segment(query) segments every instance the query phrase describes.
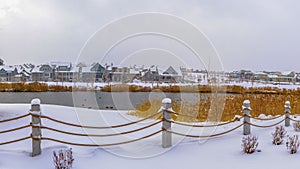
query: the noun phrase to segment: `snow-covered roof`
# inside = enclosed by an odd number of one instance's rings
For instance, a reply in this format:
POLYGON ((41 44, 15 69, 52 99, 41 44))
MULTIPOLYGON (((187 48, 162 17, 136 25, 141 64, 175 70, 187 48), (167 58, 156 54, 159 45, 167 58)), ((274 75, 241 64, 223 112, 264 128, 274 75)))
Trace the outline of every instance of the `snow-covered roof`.
POLYGON ((69 72, 78 72, 78 68, 73 65, 72 65, 69 72))
POLYGON ((253 74, 258 75, 269 75, 267 73, 260 71, 256 72, 253 74))
POLYGON ((16 70, 17 68, 17 73, 21 73, 23 70, 24 69, 23 66, 19 65, 15 66, 16 70))
POLYGON ((167 74, 174 74, 172 75, 176 74, 177 76, 178 72, 171 66, 170 67, 162 73, 167 74))
POLYGON ((21 72, 27 77, 29 77, 31 75, 27 72, 25 71, 21 72))
POLYGON ((39 65, 35 66, 32 70, 31 73, 42 73, 42 71, 40 71, 41 65, 39 65))
POLYGON ((8 72, 11 72, 15 70, 17 68, 14 66, 3 65, 1 66, 0 67, 0 71, 2 69, 8 72))
POLYGON ((182 73, 179 67, 171 66, 169 66, 168 69, 167 69, 161 73, 159 74, 168 74, 174 76, 182 76, 182 73))
POLYGON ((87 65, 85 63, 81 62, 77 64, 76 67, 87 67, 87 65))
POLYGON ((293 73, 292 71, 284 71, 280 73, 285 76, 289 75, 293 73))
POLYGON ((275 75, 271 74, 267 76, 270 78, 278 78, 278 75, 275 75))
POLYGON ((49 65, 59 67, 60 66, 64 66, 68 67, 72 66, 72 63, 70 62, 50 62, 49 65))
POLYGON ((91 72, 91 70, 92 66, 88 66, 86 67, 82 67, 82 72, 91 72))
POLYGON ((130 69, 129 73, 132 74, 140 74, 140 71, 135 69, 130 69))

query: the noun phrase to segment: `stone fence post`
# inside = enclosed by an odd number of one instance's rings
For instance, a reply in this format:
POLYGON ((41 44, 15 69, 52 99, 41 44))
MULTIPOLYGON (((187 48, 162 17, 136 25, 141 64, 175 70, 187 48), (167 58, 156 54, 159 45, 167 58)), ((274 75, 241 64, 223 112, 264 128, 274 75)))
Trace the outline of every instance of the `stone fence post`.
POLYGON ((33 99, 31 102, 31 107, 30 111, 32 115, 31 117, 32 133, 31 135, 32 139, 32 155, 33 157, 41 154, 41 118, 40 119, 41 114, 40 107, 40 103, 41 103, 39 99, 33 99))
POLYGON ((163 131, 162 132, 162 147, 164 148, 168 148, 172 146, 172 135, 169 131, 171 130, 171 113, 170 113, 165 110, 170 110, 171 108, 171 103, 172 103, 171 99, 167 98, 166 98, 162 100, 162 114, 163 122, 162 127, 163 131), (169 121, 166 121, 167 120, 169 121))
POLYGON ((244 118, 243 133, 245 135, 249 135, 251 133, 250 124, 249 125, 250 121, 250 115, 251 117, 250 113, 251 109, 250 105, 250 101, 249 100, 245 100, 243 103, 243 107, 242 105, 244 118))
POLYGON ((286 101, 285 104, 284 108, 285 106, 285 125, 286 127, 290 126, 290 118, 289 120, 290 116, 290 110, 291 106, 290 108, 290 102, 288 101, 286 101))

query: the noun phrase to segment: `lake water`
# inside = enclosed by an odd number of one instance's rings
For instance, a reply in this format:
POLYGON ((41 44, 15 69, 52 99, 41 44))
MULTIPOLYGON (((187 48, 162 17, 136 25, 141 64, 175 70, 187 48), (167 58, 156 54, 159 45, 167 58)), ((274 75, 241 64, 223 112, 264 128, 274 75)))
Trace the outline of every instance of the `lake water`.
POLYGON ((68 106, 72 106, 89 108, 98 109, 108 109, 129 110, 133 109, 136 105, 149 100, 157 99, 161 100, 166 97, 170 98, 173 100, 182 100, 190 102, 196 102, 200 97, 199 93, 174 93, 152 92, 112 92, 90 91, 88 92, 0 92, 0 103, 30 103, 32 99, 37 98, 41 100, 42 104, 50 104, 68 106))

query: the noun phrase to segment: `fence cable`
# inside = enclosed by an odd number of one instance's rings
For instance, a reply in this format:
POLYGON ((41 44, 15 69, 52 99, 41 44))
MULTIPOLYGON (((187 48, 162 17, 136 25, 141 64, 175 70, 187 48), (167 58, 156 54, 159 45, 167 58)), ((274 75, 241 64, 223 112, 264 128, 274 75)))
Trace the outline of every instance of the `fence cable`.
POLYGON ((41 115, 42 116, 38 115, 32 114, 32 116, 37 116, 41 118, 47 119, 52 121, 55 122, 70 126, 83 128, 96 129, 103 129, 116 128, 123 127, 135 124, 152 118, 160 114, 161 113, 158 113, 151 115, 145 118, 141 119, 137 121, 132 122, 124 124, 117 125, 111 126, 88 126, 76 124, 71 123, 67 122, 66 122, 52 118, 47 116, 41 115))
POLYGON ((39 128, 49 130, 56 132, 57 132, 69 135, 81 136, 96 137, 104 137, 115 136, 128 134, 136 132, 149 128, 162 122, 161 120, 151 124, 144 127, 133 130, 128 131, 124 132, 117 133, 111 134, 85 134, 70 132, 60 130, 44 126, 33 126, 33 128, 39 128))
POLYGON ((209 135, 204 136, 196 135, 190 135, 177 132, 173 131, 165 130, 163 130, 173 134, 181 136, 196 138, 209 138, 218 136, 226 134, 231 132, 239 128, 245 124, 241 124, 237 126, 232 129, 229 130, 221 133, 209 135))
POLYGON ((27 114, 16 117, 8 119, 0 120, 0 123, 12 121, 17 120, 23 118, 24 118, 30 115, 29 113, 27 114))
POLYGON ((185 123, 177 122, 173 120, 172 121, 170 120, 164 119, 165 121, 179 125, 190 127, 200 127, 198 128, 204 127, 202 128, 207 127, 214 127, 226 125, 234 122, 239 121, 239 119, 236 119, 228 122, 212 125, 201 125, 189 124, 185 123))
POLYGON ((288 117, 286 118, 289 119, 294 122, 300 122, 300 120, 296 120, 292 118, 288 117))
POLYGON ((11 132, 23 129, 30 127, 32 125, 27 125, 23 126, 11 129, 2 131, 0 131, 0 134, 11 132))
POLYGON ((197 119, 197 116, 184 115, 184 114, 177 113, 173 111, 165 109, 166 110, 162 110, 170 114, 174 114, 175 115, 189 118, 193 119, 197 119))
POLYGON ((281 116, 277 116, 272 118, 264 118, 266 119, 262 118, 254 117, 249 117, 256 120, 266 121, 273 120, 274 120, 284 116, 286 115, 279 115, 281 116))
POLYGON ((32 138, 29 136, 27 137, 26 137, 14 140, 6 142, 4 142, 0 143, 0 147, 2 145, 10 144, 18 142, 32 138))
POLYGON ((246 122, 243 123, 248 124, 255 127, 263 128, 267 128, 275 126, 283 122, 284 121, 286 120, 284 119, 282 119, 282 120, 274 124, 270 125, 262 126, 264 125, 259 125, 248 122, 244 121, 246 122))
POLYGON ((56 139, 46 137, 38 138, 31 138, 34 140, 45 140, 52 141, 64 144, 72 145, 77 146, 96 147, 102 147, 113 146, 125 144, 136 142, 153 136, 161 132, 163 130, 159 130, 159 131, 152 133, 143 137, 127 141, 115 143, 105 144, 88 144, 76 143, 64 141, 56 139))

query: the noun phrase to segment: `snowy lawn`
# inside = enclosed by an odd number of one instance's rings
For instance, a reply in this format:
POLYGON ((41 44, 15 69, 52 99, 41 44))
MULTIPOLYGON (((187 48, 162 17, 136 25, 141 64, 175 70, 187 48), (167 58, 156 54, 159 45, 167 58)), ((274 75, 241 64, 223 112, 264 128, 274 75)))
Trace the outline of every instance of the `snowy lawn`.
MULTIPOLYGON (((101 168, 106 169, 127 169, 143 168, 147 169, 160 168, 170 168, 177 169, 190 168, 229 169, 241 168, 245 169, 286 168, 299 168, 300 164, 300 151, 296 154, 292 155, 288 153, 285 146, 285 142, 281 145, 277 146, 273 145, 271 133, 275 131, 275 127, 267 128, 259 128, 251 127, 252 134, 258 136, 258 147, 261 151, 250 155, 245 154, 241 151, 242 127, 234 131, 223 136, 209 139, 201 139, 185 138, 173 135, 173 147, 169 149, 163 149, 161 146, 161 134, 133 143, 118 146, 102 148, 70 146, 48 141, 42 141, 42 155, 35 157, 30 157, 31 147, 31 140, 29 140, 9 145, 0 146, 0 169, 22 169, 26 168, 37 169, 49 169, 54 168, 52 160, 52 152, 59 149, 69 147, 73 148, 75 161, 73 167, 75 169, 97 169, 101 168)), ((73 123, 84 125, 104 126, 122 124, 137 120, 138 118, 127 115, 127 111, 101 111, 60 106, 46 105, 42 105, 42 114, 57 119, 73 123)), ((65 141, 92 144, 97 143, 101 144, 119 142, 130 140, 141 137, 161 129, 161 123, 148 129, 127 135, 104 138, 91 138, 74 136, 70 136, 46 130, 42 130, 43 136, 47 137, 51 137, 65 141)), ((122 128, 114 129, 97 130, 91 129, 87 130, 55 123, 49 120, 43 119, 41 123, 45 126, 73 132, 94 134, 115 133, 136 129, 155 122, 154 120, 150 120, 122 128)), ((212 132, 217 133, 228 130, 242 123, 243 122, 235 122, 228 125, 212 128, 208 130, 198 129, 192 129, 188 127, 183 127, 173 124, 172 130, 186 134, 199 135, 211 134, 212 132)), ((28 113, 30 105, 26 104, 0 104, 0 120, 9 118, 28 113)), ((0 134, 0 142, 3 142, 23 137, 29 136, 31 132, 31 128, 5 134, 0 134)), ((30 116, 16 121, 4 123, 0 123, 0 131, 28 124, 30 121, 30 116)), ((281 120, 282 118, 270 121, 262 121, 252 120, 252 123, 263 125, 273 124, 281 120)), ((291 126, 286 128, 288 135, 299 134, 293 131, 293 127, 291 126)))

